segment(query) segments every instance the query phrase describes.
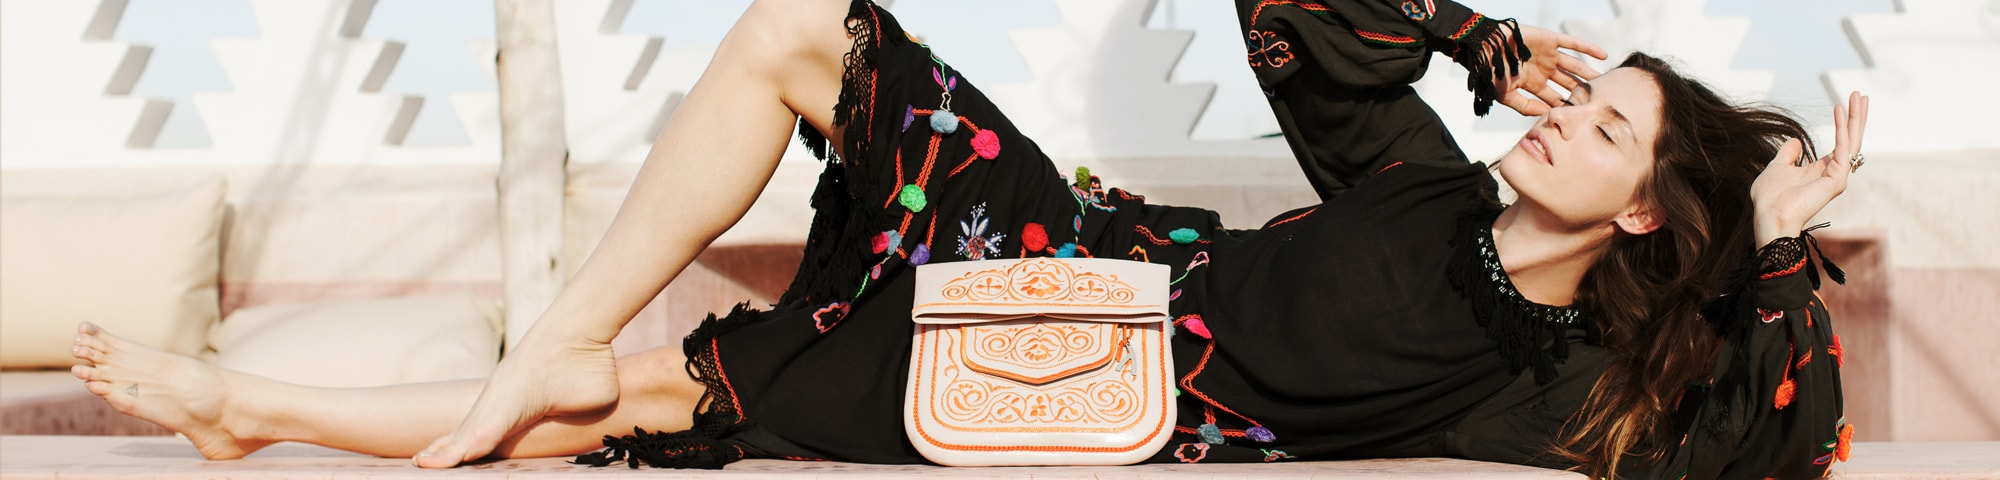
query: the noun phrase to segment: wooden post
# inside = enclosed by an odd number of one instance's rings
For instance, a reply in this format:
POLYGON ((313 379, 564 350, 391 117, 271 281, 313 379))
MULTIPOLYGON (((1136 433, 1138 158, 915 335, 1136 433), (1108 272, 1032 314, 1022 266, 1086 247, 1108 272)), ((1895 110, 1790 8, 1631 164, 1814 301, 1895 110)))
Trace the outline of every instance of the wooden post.
POLYGON ((558 295, 564 282, 559 263, 561 246, 568 151, 565 138, 564 107, 552 0, 495 0, 498 44, 497 71, 500 102, 502 157, 497 183, 504 290, 505 349, 510 351, 558 295))

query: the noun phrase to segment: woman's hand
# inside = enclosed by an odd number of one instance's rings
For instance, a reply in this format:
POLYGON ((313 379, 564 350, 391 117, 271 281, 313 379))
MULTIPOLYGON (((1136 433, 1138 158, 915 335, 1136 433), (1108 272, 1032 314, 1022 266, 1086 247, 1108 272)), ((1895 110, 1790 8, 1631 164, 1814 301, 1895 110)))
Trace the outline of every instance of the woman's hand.
POLYGON ((1809 220, 1834 198, 1844 191, 1849 176, 1856 168, 1849 163, 1860 150, 1867 119, 1869 98, 1852 91, 1845 105, 1836 105, 1834 110, 1835 132, 1835 146, 1829 154, 1815 161, 1800 162, 1802 143, 1796 139, 1788 140, 1751 186, 1751 197, 1755 210, 1755 232, 1757 245, 1764 245, 1775 239, 1797 235, 1809 220))
POLYGON ((1564 50, 1578 52, 1603 61, 1609 57, 1602 49, 1577 37, 1521 24, 1519 28, 1523 42, 1531 52, 1530 59, 1522 64, 1514 76, 1508 78, 1502 87, 1501 103, 1526 116, 1540 116, 1563 102, 1564 95, 1549 84, 1552 81, 1566 90, 1575 90, 1581 82, 1595 78, 1599 73, 1577 57, 1565 54, 1564 50))

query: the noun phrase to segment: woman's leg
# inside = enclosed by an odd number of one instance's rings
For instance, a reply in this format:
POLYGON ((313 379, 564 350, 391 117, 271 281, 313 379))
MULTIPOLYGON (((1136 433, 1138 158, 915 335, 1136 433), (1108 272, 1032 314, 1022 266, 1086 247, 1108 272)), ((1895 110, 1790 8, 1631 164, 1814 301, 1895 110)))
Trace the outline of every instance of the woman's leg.
POLYGON ((609 343, 623 325, 706 245, 741 216, 770 177, 800 116, 839 146, 840 133, 831 127, 840 88, 843 58, 853 44, 843 26, 848 0, 757 0, 726 35, 712 61, 662 131, 604 240, 522 342, 510 350, 490 379, 362 390, 307 389, 216 369, 198 362, 92 332, 81 335, 78 356, 94 364, 75 370, 91 390, 120 410, 183 432, 210 458, 235 458, 277 440, 293 439, 375 454, 402 456, 428 450, 418 465, 443 468, 496 452, 509 456, 568 454, 592 449, 603 435, 627 432, 634 424, 668 431, 686 427, 697 391, 682 394, 691 384, 675 351, 614 360, 609 343))
POLYGON ((538 418, 589 414, 616 401, 616 379, 609 343, 625 323, 708 245, 745 214, 770 178, 800 116, 832 138, 831 121, 841 85, 842 57, 852 45, 843 24, 849 4, 844 0, 758 0, 748 9, 722 41, 713 59, 658 137, 604 239, 518 345, 510 350, 455 430, 433 443, 415 461, 420 467, 448 467, 483 456, 538 418))
MULTIPOLYGON (((91 364, 71 369, 91 392, 104 398, 117 411, 153 422, 187 436, 204 456, 211 459, 237 458, 278 441, 298 441, 379 456, 408 457, 456 426, 456 420, 469 410, 483 383, 477 379, 369 388, 317 388, 290 384, 223 369, 195 360, 126 341, 87 323, 76 337, 75 355, 91 364)), ((693 407, 704 391, 686 373, 684 359, 678 349, 669 346, 619 358, 619 401, 610 408, 582 416, 542 418, 500 444, 494 453, 504 457, 534 457, 578 454, 599 448, 603 435, 628 433, 633 426, 670 431, 688 428, 693 407)))

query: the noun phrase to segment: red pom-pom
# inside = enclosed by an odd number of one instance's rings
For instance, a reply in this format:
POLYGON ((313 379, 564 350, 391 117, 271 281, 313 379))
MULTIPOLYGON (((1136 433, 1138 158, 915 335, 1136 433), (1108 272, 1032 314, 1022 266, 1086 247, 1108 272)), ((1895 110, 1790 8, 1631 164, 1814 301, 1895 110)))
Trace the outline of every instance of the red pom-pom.
POLYGON ((871 243, 871 248, 874 253, 879 254, 884 253, 888 248, 890 243, 889 238, 889 232, 885 231, 873 237, 871 243))
POLYGON ((1794 380, 1786 379, 1779 386, 1776 391, 1774 401, 1775 407, 1778 409, 1786 408, 1792 401, 1794 397, 1796 388, 1794 380))
POLYGON ((1000 152, 1001 146, 996 134, 991 130, 981 130, 971 139, 971 144, 978 156, 983 159, 991 160, 997 157, 998 153, 1000 152))
POLYGON ((1044 227, 1038 223, 1031 222, 1024 225, 1021 237, 1024 247, 1030 252, 1040 252, 1048 247, 1048 238, 1044 227))
POLYGON ((1190 318, 1183 323, 1182 327, 1194 334, 1205 339, 1212 338, 1211 332, 1206 328, 1205 324, 1199 316, 1190 318))

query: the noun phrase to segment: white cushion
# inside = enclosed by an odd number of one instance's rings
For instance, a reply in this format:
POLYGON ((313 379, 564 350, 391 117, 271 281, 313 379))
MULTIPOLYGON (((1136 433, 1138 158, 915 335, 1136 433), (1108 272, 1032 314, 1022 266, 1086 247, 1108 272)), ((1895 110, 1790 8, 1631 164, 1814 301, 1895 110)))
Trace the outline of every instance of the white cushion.
POLYGON ((216 352, 216 366, 297 384, 326 387, 359 387, 486 377, 491 373, 500 356, 500 312, 495 301, 469 296, 425 296, 260 306, 234 310, 210 336, 210 345, 216 352))
POLYGON ((205 177, 195 181, 137 187, 126 185, 115 191, 81 191, 60 195, 11 195, 0 198, 0 367, 63 367, 73 364, 71 340, 80 321, 92 321, 127 339, 175 353, 193 355, 201 350, 207 330, 219 315, 218 282, 220 243, 226 185, 220 177, 205 177))

